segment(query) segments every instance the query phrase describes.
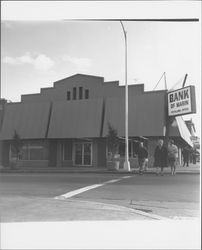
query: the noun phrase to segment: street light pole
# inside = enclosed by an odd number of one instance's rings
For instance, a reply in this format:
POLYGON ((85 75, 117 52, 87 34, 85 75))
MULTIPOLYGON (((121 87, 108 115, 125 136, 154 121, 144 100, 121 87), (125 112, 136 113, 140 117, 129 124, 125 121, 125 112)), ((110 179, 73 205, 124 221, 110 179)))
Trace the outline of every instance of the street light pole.
POLYGON ((130 171, 129 153, 128 138, 128 90, 127 73, 127 34, 123 24, 121 20, 120 22, 123 30, 125 41, 125 155, 124 170, 129 171, 130 171))

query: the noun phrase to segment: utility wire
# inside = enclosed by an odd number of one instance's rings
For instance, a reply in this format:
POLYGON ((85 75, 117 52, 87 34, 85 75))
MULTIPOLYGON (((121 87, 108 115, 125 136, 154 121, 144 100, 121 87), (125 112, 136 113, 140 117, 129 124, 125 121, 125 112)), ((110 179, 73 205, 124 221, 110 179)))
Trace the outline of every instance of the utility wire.
POLYGON ((153 90, 155 90, 159 83, 163 77, 164 75, 165 85, 167 89, 165 74, 165 72, 164 72, 159 80, 153 90))

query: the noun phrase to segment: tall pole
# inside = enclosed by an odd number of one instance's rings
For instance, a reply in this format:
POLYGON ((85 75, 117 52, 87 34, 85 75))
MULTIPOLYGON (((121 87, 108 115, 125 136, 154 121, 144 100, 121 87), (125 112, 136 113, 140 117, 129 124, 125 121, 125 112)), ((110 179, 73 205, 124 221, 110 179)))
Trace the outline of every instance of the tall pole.
POLYGON ((164 80, 165 86, 165 90, 167 90, 167 85, 166 76, 166 72, 164 72, 164 80))
POLYGON ((120 22, 123 30, 125 41, 125 155, 124 170, 129 171, 130 171, 129 153, 128 138, 128 90, 127 73, 127 34, 123 24, 121 20, 120 22))

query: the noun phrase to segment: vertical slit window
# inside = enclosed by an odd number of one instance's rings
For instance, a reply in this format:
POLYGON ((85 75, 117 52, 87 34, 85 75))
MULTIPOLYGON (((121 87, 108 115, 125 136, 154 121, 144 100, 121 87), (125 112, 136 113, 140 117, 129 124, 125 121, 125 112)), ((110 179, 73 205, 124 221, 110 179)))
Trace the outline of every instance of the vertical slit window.
POLYGON ((73 100, 76 100, 76 87, 74 87, 73 90, 73 100))
POLYGON ((67 91, 67 100, 70 100, 71 98, 71 92, 69 91, 67 91))
POLYGON ((79 99, 82 99, 83 97, 83 87, 79 87, 79 99))
POLYGON ((87 88, 85 91, 85 99, 89 99, 89 90, 87 88))

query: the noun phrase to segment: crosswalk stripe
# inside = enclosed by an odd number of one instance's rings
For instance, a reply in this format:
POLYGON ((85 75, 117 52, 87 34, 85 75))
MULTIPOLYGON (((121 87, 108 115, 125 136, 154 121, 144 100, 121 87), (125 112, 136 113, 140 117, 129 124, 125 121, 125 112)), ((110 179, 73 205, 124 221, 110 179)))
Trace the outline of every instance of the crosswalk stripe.
POLYGON ((77 189, 73 191, 68 192, 64 194, 54 197, 54 199, 59 199, 61 200, 70 198, 84 192, 100 187, 108 184, 117 182, 127 177, 128 178, 133 176, 125 176, 119 179, 116 179, 107 181, 100 184, 96 184, 92 185, 77 189))

